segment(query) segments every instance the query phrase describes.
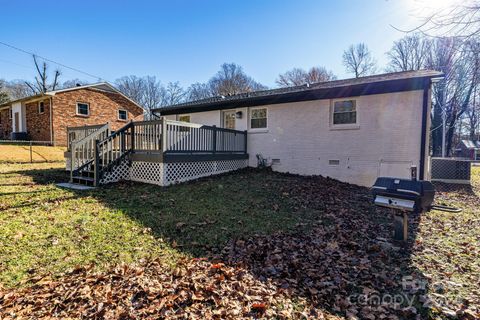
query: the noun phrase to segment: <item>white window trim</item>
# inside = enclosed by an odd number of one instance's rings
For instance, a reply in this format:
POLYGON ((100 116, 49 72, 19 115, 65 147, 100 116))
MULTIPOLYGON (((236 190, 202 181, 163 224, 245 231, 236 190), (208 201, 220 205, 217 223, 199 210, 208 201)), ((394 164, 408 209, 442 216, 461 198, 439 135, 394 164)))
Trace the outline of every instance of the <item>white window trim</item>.
POLYGON ((81 102, 76 102, 76 115, 78 116, 85 117, 89 117, 90 115, 90 105, 89 103, 81 102), (79 109, 79 104, 86 104, 88 107, 88 111, 87 115, 79 113, 78 111, 79 109))
POLYGON ((128 121, 128 111, 124 109, 118 109, 117 114, 118 121, 124 121, 124 122, 128 121), (120 116, 120 111, 124 111, 126 113, 126 117, 125 119, 121 119, 120 116))
POLYGON ((43 101, 39 101, 38 104, 38 113, 40 114, 44 114, 45 112, 45 103, 43 101), (41 113, 40 109, 40 106, 42 102, 44 106, 44 109, 41 113))
POLYGON ((176 116, 176 121, 181 121, 180 118, 180 117, 187 116, 189 117, 189 123, 191 123, 191 114, 180 114, 176 116))
MULTIPOLYGON (((220 110, 220 115, 221 119, 220 120, 220 124, 221 128, 225 128, 225 113, 230 112, 232 112, 236 114, 237 109, 226 109, 224 110, 220 110)), ((235 116, 235 127, 237 127, 237 119, 235 116)))
POLYGON ((359 113, 359 109, 358 98, 352 98, 348 97, 350 98, 331 99, 330 110, 330 129, 333 130, 341 130, 358 129, 360 128, 359 113), (349 100, 355 101, 356 122, 355 123, 347 124, 334 124, 333 120, 334 118, 334 106, 335 102, 342 101, 351 101, 349 100))
POLYGON ((253 107, 249 108, 248 113, 248 124, 249 132, 256 133, 268 132, 269 130, 269 111, 268 107, 267 107, 261 106, 263 107, 253 107), (267 125, 265 128, 251 128, 251 119, 252 121, 251 115, 253 110, 257 110, 260 109, 266 109, 266 113, 267 125))

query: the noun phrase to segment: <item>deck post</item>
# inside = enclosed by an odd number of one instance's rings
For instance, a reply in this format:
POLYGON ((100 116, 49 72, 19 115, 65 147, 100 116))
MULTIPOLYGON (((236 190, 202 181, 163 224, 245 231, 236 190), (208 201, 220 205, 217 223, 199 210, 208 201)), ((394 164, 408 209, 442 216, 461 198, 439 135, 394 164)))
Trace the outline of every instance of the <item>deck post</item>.
POLYGON ((95 140, 94 153, 94 186, 96 186, 98 185, 99 175, 99 149, 98 151, 99 140, 97 139, 95 140))
POLYGON ((135 126, 133 121, 131 121, 131 149, 133 153, 135 149, 135 126))
POLYGON ((213 143, 212 141, 213 151, 212 149, 213 154, 216 154, 217 140, 217 128, 214 124, 213 126, 213 143))
POLYGON ((161 128, 161 145, 162 153, 165 153, 167 150, 167 119, 164 117, 162 117, 161 128))
POLYGON ((244 154, 247 154, 247 130, 244 130, 244 154))

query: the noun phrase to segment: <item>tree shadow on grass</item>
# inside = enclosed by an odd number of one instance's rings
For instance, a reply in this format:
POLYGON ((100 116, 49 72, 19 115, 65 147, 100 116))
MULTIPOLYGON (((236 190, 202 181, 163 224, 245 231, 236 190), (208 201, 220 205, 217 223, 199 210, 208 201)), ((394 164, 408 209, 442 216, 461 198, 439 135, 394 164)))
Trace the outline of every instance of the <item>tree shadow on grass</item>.
MULTIPOLYGON (((374 318, 394 314, 402 318, 414 318, 417 312, 412 305, 426 315, 427 309, 422 309, 420 295, 425 295, 429 288, 428 280, 413 264, 411 258, 421 215, 410 216, 409 242, 402 244, 392 242, 392 215, 390 211, 375 208, 368 189, 320 177, 305 177, 248 169, 232 173, 167 187, 128 182, 113 184, 90 191, 75 192, 80 196, 92 196, 108 207, 122 212, 151 230, 155 237, 161 238, 179 251, 194 257, 209 257, 213 260, 245 267, 260 280, 274 283, 280 293, 298 299, 305 299, 309 306, 344 315, 348 313, 363 318, 374 318)), ((37 170, 22 172, 31 175, 37 183, 59 182, 56 169, 43 174, 37 170)))

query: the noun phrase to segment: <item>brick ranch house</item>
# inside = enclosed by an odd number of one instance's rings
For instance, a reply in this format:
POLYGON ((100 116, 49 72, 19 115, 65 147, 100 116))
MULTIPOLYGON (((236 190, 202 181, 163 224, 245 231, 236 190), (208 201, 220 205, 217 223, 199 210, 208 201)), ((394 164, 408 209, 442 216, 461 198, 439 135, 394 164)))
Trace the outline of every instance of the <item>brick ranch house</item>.
POLYGON ((47 92, 13 101, 0 105, 0 139, 47 141, 59 146, 67 146, 67 127, 75 127, 108 123, 112 131, 121 128, 130 120, 143 120, 143 108, 138 104, 124 95, 109 83, 103 82, 47 92))

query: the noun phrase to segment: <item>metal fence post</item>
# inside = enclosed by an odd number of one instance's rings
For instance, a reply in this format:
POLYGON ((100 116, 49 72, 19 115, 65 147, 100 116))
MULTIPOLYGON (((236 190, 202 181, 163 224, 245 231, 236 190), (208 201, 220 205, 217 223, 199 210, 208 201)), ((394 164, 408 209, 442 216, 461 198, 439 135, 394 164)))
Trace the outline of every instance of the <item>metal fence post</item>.
POLYGON ((30 141, 30 163, 33 163, 33 159, 32 148, 32 141, 30 141))

